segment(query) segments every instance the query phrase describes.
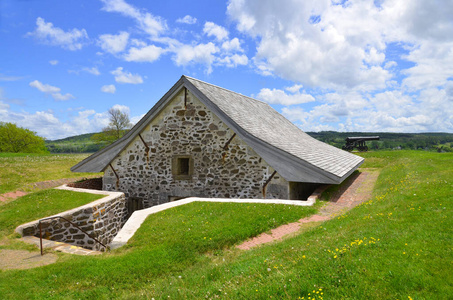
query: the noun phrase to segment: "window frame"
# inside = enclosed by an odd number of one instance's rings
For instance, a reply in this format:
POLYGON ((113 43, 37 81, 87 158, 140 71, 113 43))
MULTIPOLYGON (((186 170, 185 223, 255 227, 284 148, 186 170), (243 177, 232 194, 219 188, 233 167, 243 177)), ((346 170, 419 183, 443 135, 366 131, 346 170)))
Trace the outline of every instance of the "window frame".
POLYGON ((190 155, 174 155, 172 158, 172 174, 174 179, 177 180, 188 180, 192 179, 193 175, 194 167, 194 161, 192 156, 190 155), (181 161, 184 159, 188 159, 188 173, 186 174, 181 174, 181 161))

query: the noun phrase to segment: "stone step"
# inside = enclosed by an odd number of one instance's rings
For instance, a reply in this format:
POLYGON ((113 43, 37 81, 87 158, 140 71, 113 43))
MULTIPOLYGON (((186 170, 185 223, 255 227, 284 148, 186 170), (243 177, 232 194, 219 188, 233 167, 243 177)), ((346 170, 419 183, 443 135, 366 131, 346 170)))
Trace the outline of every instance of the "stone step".
MULTIPOLYGON (((98 255, 103 252, 86 249, 81 247, 68 244, 60 242, 53 241, 45 239, 42 239, 43 248, 50 248, 57 251, 70 254, 81 255, 98 255)), ((30 236, 25 236, 19 239, 27 243, 36 245, 39 249, 40 245, 40 240, 38 237, 30 236)))

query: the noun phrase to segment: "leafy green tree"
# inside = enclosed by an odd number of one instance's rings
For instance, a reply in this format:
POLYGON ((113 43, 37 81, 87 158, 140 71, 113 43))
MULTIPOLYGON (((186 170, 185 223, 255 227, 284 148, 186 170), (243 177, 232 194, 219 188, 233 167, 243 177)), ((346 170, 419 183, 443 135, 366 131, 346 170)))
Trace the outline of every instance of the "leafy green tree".
POLYGON ((110 108, 108 112, 110 121, 108 126, 104 128, 101 133, 96 134, 91 137, 92 140, 99 144, 106 144, 111 143, 117 140, 123 136, 132 126, 130 122, 129 115, 121 110, 114 108, 110 108))
POLYGON ((37 136, 36 132, 34 132, 28 129, 19 127, 15 123, 0 122, 0 152, 25 153, 49 153, 46 147, 44 138, 37 136))

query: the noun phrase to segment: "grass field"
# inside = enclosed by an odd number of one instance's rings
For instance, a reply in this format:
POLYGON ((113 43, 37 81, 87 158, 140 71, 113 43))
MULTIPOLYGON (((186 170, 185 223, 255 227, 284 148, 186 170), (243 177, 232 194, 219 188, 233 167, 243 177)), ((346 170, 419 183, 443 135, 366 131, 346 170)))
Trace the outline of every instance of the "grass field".
POLYGON ((32 190, 30 183, 63 178, 76 178, 86 176, 93 176, 93 173, 72 173, 69 168, 76 164, 80 161, 88 156, 88 154, 50 154, 46 155, 38 154, 24 154, 0 153, 0 194, 21 189, 25 191, 32 190))
MULTIPOLYGON (((363 167, 381 169, 380 175, 372 199, 341 216, 308 229, 291 238, 247 251, 236 250, 233 246, 247 237, 287 221, 313 213, 305 208, 289 208, 277 205, 226 205, 222 203, 194 203, 151 215, 127 246, 97 257, 79 257, 62 254, 57 263, 36 269, 0 271, 0 299, 50 298, 83 299, 139 298, 170 299, 399 299, 449 299, 453 293, 453 212, 452 208, 453 154, 415 151, 395 151, 391 152, 372 152, 360 154, 367 158, 363 167)), ((15 222, 13 215, 7 218, 15 222)))

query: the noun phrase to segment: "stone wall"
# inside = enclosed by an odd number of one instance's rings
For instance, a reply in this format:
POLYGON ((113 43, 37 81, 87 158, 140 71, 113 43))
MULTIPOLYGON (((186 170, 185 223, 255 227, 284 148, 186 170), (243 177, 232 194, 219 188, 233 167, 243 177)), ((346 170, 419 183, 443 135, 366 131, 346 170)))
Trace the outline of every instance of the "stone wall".
POLYGON ((172 99, 168 105, 160 113, 111 164, 115 172, 109 166, 104 172, 103 189, 111 191, 116 190, 124 192, 131 201, 140 201, 139 206, 144 208, 189 196, 217 198, 251 198, 288 199, 288 183, 276 173, 269 183, 264 194, 263 187, 269 177, 273 174, 274 170, 216 116, 210 111, 193 95, 189 91, 185 101, 184 90, 172 99), (190 170, 181 176, 177 169, 178 159, 190 159, 186 167, 190 170))
MULTIPOLYGON (((86 192, 106 195, 106 197, 77 208, 57 214, 56 216, 64 217, 78 226, 105 245, 108 245, 122 227, 127 220, 127 209, 125 197, 123 193, 71 188, 63 185, 64 189, 80 192, 86 192)), ((94 250, 106 250, 101 245, 69 223, 57 218, 50 220, 41 222, 42 226, 43 238, 66 243, 94 250)), ((39 237, 39 229, 38 220, 17 227, 15 230, 23 236, 34 236, 39 237)))

